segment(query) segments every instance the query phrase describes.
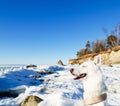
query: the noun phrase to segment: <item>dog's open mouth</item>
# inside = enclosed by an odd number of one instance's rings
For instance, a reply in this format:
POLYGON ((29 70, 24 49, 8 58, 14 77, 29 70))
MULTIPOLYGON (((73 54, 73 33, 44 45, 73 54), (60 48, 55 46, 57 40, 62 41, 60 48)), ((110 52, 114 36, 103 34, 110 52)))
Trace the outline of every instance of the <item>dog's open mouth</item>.
POLYGON ((77 75, 73 73, 74 69, 72 68, 70 71, 72 75, 77 76, 73 79, 76 80, 86 77, 86 75, 88 74, 84 73, 77 75))
POLYGON ((74 80, 77 80, 83 78, 88 74, 84 73, 82 74, 81 74, 75 77, 74 80))

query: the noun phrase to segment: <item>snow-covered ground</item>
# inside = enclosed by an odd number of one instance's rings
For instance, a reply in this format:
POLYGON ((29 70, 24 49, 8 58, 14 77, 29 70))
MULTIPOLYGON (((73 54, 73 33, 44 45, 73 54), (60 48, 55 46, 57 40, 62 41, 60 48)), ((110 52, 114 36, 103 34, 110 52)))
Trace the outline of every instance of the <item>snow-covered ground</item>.
MULTIPOLYGON (((56 65, 52 66, 42 65, 37 65, 37 67, 32 69, 27 69, 25 66, 21 65, 0 66, 0 106, 19 106, 22 101, 28 96, 31 95, 35 95, 43 99, 44 101, 39 104, 39 106, 83 106, 82 99, 83 101, 83 86, 81 81, 79 80, 73 80, 73 76, 70 74, 69 69, 75 66, 71 65, 61 66, 56 65)), ((102 65, 101 68, 104 76, 104 80, 106 85, 108 89, 108 96, 107 98, 109 106, 120 106, 120 65, 113 65, 113 67, 102 65)))

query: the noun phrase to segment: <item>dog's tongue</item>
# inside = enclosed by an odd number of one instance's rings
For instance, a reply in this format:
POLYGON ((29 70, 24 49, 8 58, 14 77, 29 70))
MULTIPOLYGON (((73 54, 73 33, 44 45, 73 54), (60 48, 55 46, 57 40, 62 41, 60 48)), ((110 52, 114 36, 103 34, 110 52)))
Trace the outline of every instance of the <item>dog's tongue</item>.
POLYGON ((74 80, 79 80, 77 79, 83 78, 88 74, 84 73, 82 74, 81 74, 75 77, 74 80))

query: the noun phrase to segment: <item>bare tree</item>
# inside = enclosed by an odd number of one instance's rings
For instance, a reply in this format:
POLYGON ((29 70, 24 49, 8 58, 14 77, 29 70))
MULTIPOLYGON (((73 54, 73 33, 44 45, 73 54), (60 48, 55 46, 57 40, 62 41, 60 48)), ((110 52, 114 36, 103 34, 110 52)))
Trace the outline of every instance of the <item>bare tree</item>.
POLYGON ((102 29, 106 36, 108 36, 108 30, 105 28, 102 29))
POLYGON ((119 41, 120 29, 120 24, 117 24, 115 28, 115 34, 117 38, 117 47, 119 45, 119 41))
POLYGON ((85 55, 85 49, 81 49, 81 50, 77 52, 77 58, 79 58, 85 55))

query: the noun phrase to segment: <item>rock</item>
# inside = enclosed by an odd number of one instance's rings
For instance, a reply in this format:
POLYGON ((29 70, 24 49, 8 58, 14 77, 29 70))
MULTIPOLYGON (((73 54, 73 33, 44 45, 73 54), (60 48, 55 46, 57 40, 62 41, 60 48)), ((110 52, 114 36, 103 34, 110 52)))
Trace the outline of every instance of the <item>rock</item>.
POLYGON ((57 64, 60 65, 64 65, 62 61, 60 59, 57 64))
POLYGON ((120 64, 120 50, 118 51, 112 51, 110 54, 110 60, 112 64, 120 64))
POLYGON ((0 92, 0 98, 6 97, 10 97, 14 98, 18 96, 18 94, 7 91, 3 91, 5 92, 0 92))
POLYGON ((26 68, 34 68, 38 66, 31 64, 29 65, 27 65, 26 68))
POLYGON ((107 65, 110 67, 113 67, 113 65, 111 64, 107 65))
POLYGON ((111 53, 107 53, 101 54, 102 58, 102 63, 105 64, 109 64, 107 65, 112 64, 120 64, 120 50, 118 51, 111 51, 111 53))
POLYGON ((28 96, 21 104, 21 106, 36 106, 42 101, 44 100, 36 96, 30 95, 32 96, 28 96))
POLYGON ((42 77, 39 75, 33 75, 29 77, 36 79, 38 79, 42 77))
POLYGON ((8 97, 15 98, 21 93, 24 93, 26 89, 25 87, 21 87, 17 88, 4 91, 1 91, 0 89, 0 98, 8 97))
POLYGON ((105 54, 101 54, 102 62, 102 64, 111 64, 110 57, 110 53, 103 53, 105 54))

